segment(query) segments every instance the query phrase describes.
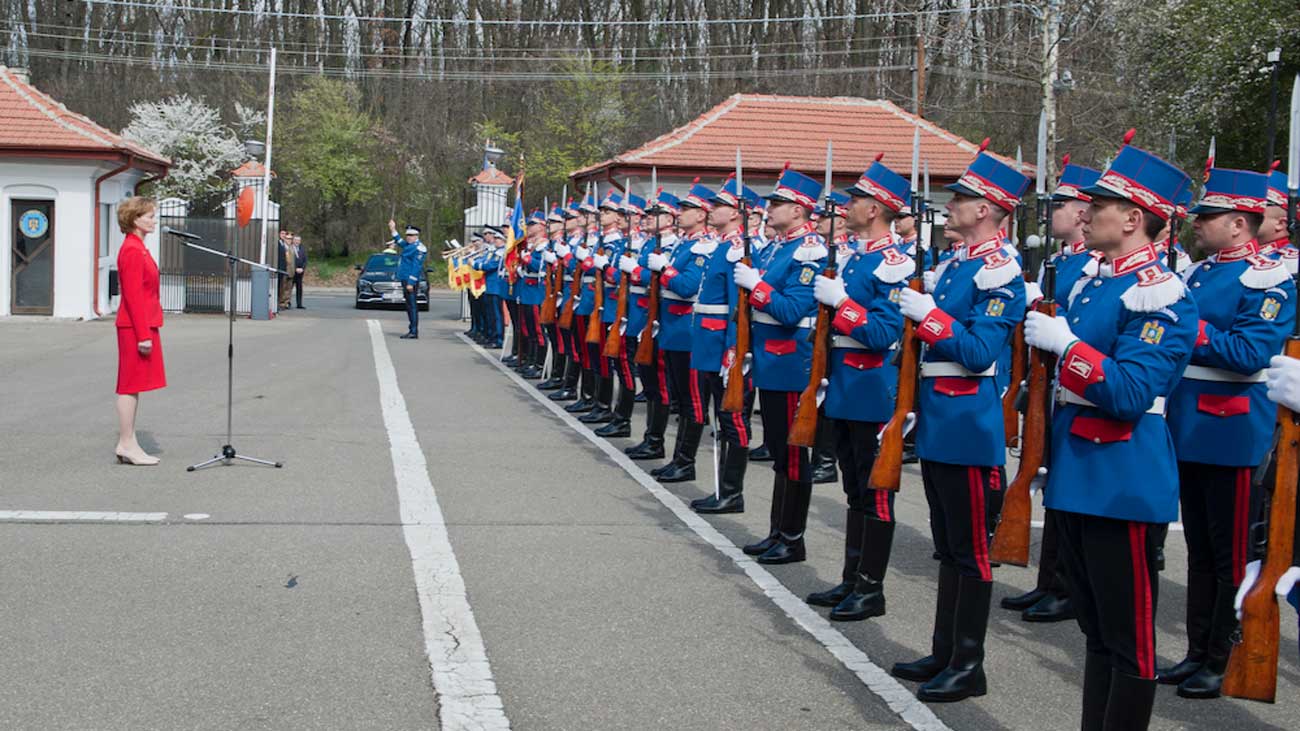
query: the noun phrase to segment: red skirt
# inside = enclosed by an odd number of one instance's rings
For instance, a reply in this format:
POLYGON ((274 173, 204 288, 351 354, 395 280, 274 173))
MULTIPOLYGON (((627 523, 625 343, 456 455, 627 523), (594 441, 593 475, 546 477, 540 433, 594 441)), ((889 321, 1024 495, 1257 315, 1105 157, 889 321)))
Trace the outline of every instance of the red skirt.
POLYGON ((132 394, 164 388, 166 384, 165 371, 159 329, 151 328, 152 353, 146 357, 139 353, 137 342, 133 328, 117 328, 119 359, 119 367, 116 394, 132 394))

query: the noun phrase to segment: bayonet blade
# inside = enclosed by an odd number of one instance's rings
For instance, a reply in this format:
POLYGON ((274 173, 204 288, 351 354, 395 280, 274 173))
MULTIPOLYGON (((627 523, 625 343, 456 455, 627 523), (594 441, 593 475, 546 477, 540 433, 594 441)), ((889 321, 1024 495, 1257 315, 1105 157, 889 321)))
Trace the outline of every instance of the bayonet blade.
POLYGON ((917 185, 920 165, 920 157, 919 152, 920 136, 919 125, 914 128, 914 133, 912 145, 911 171, 910 182, 910 188, 914 193, 919 190, 917 185))
POLYGON ((924 178, 923 199, 928 203, 931 193, 930 174, 928 168, 928 160, 923 163, 924 178))
POLYGON ((825 179, 823 198, 829 198, 832 190, 832 180, 833 148, 832 141, 828 139, 826 156, 825 179))
POLYGON ((1045 111, 1040 111, 1038 127, 1038 137, 1036 155, 1036 176, 1035 191, 1037 196, 1041 198, 1046 194, 1047 178, 1047 123, 1045 111))
POLYGON ((736 147, 735 174, 737 197, 738 200, 743 197, 743 192, 744 188, 743 181, 743 174, 741 148, 736 147))
POLYGON ((1290 111, 1288 158, 1287 164, 1288 188, 1295 196, 1300 189, 1300 75, 1297 75, 1293 87, 1290 111))

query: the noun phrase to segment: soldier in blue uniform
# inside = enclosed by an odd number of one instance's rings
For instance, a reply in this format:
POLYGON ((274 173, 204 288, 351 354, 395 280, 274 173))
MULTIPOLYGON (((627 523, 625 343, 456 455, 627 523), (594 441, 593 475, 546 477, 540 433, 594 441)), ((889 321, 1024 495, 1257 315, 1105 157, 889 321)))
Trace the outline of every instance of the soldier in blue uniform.
POLYGON ((685 233, 670 254, 650 254, 646 259, 649 270, 660 272, 661 297, 657 343, 664 358, 670 395, 682 408, 671 462, 652 471, 651 475, 661 482, 681 482, 695 479, 695 459, 703 429, 690 418, 691 390, 690 364, 692 313, 707 260, 717 245, 717 241, 708 231, 706 226, 708 213, 712 206, 713 191, 698 183, 697 178, 686 197, 680 201, 681 212, 678 220, 685 233))
MULTIPOLYGON (((1100 171, 1068 162, 1068 154, 1057 185, 1052 195, 1051 237, 1059 252, 1051 252, 1056 282, 1054 297, 1058 311, 1065 311, 1074 284, 1084 273, 1086 267, 1091 266, 1093 275, 1101 255, 1086 249, 1083 233, 1084 222, 1092 197, 1080 191, 1094 184, 1100 176, 1100 171)), ((1032 622, 1054 622, 1074 619, 1073 611, 1058 565, 1058 532, 1055 526, 1052 511, 1046 511, 1044 522, 1036 587, 1028 593, 1002 599, 1001 607, 1021 612, 1022 620, 1032 622)), ((1037 282, 1026 282, 1026 301, 1032 307, 1042 296, 1043 268, 1041 266, 1037 282)))
MULTIPOLYGON (((833 221, 835 232, 834 245, 838 247, 839 261, 847 262, 856 250, 857 243, 854 234, 845 224, 850 196, 845 192, 833 191, 830 196, 835 205, 828 211, 823 200, 814 211, 814 218, 819 236, 825 241, 830 237, 833 221)), ((820 408, 814 447, 811 455, 813 484, 831 484, 839 481, 836 459, 835 442, 836 428, 835 419, 826 417, 825 408, 820 408)))
POLYGON ((580 214, 579 225, 571 237, 573 277, 579 279, 578 299, 574 307, 572 338, 581 362, 580 390, 582 398, 565 408, 570 413, 589 413, 608 403, 601 400, 601 375, 606 366, 598 351, 593 354, 592 345, 586 342, 589 320, 595 310, 595 286, 597 274, 593 269, 593 256, 600 242, 598 219, 600 213, 599 204, 593 194, 586 196, 578 208, 580 214))
POLYGON ((578 319, 574 317, 570 327, 562 327, 558 321, 572 298, 572 284, 575 277, 580 275, 575 250, 581 246, 585 235, 585 216, 577 202, 570 200, 563 210, 564 221, 562 239, 555 247, 557 264, 563 272, 557 306, 557 332, 566 353, 566 362, 561 389, 551 394, 550 399, 557 402, 568 401, 587 402, 587 411, 591 408, 586 388, 590 385, 584 382, 580 392, 580 378, 584 375, 585 349, 581 344, 577 328, 578 319))
MULTIPOLYGON (((592 245, 591 272, 603 282, 604 295, 600 312, 593 312, 591 316, 599 320, 598 342, 588 344, 590 355, 598 364, 598 407, 578 419, 584 423, 593 424, 608 424, 617 421, 613 409, 614 377, 617 370, 617 359, 610 359, 603 354, 610 327, 617 316, 617 289, 620 271, 615 263, 626 244, 624 229, 627 223, 621 196, 610 191, 600 203, 597 215, 599 227, 596 242, 592 245)), ((598 283, 592 280, 592 297, 598 283)), ((596 431, 603 436, 610 436, 609 432, 596 431)))
POLYGON ((1096 275, 1081 278, 1073 288, 1066 315, 1054 317, 1031 311, 1024 326, 1027 343, 1059 357, 1046 501, 1060 532, 1060 563, 1087 647, 1083 685, 1083 728, 1142 729, 1149 723, 1155 691, 1156 537, 1152 528, 1178 518, 1178 471, 1173 439, 1164 415, 1166 397, 1173 392, 1194 349, 1199 312, 1182 281, 1166 267, 1153 242, 1191 182, 1183 172, 1145 151, 1126 144, 1095 184, 1081 191, 1094 197, 1084 226, 1089 248, 1104 255, 1096 275))
MULTIPOLYGON (((772 245, 772 240, 767 220, 767 200, 760 198, 758 205, 750 209, 748 222, 751 244, 751 260, 754 267, 761 271, 765 270, 767 261, 775 249, 772 245)), ((749 453, 749 462, 771 462, 772 458, 770 451, 765 443, 751 449, 749 453)))
MULTIPOLYGON (((563 345, 558 323, 554 322, 543 326, 552 356, 551 376, 537 385, 538 389, 545 391, 556 391, 564 387, 564 376, 567 364, 567 352, 563 345)), ((563 242, 564 212, 561 205, 556 205, 546 216, 547 239, 542 254, 546 273, 552 277, 555 269, 560 266, 557 250, 563 242)), ((560 291, 553 294, 556 302, 557 319, 564 293, 561 286, 560 291)), ((542 290, 546 289, 544 280, 542 290)))
POLYGON ((917 696, 924 701, 954 701, 985 694, 987 682, 982 665, 992 586, 988 544, 1001 508, 1006 453, 1000 389, 997 384, 998 360, 1007 351, 1017 323, 1023 319, 1025 308, 1024 281, 1015 250, 1003 239, 1000 230, 1017 205, 1029 179, 982 151, 956 183, 946 187, 955 194, 947 205, 947 227, 960 234, 966 245, 936 269, 933 295, 903 288, 899 301, 902 314, 916 322, 916 334, 927 346, 921 367, 916 448, 920 460, 934 541, 940 563, 932 654, 915 662, 895 664, 891 673, 905 679, 923 681, 917 696))
POLYGON ((814 298, 835 311, 832 327, 834 332, 824 406, 826 416, 836 421, 834 454, 838 457, 847 504, 844 557, 840 584, 828 590, 808 595, 809 605, 833 607, 829 617, 836 621, 854 621, 885 614, 883 583, 889 561, 895 527, 894 492, 870 489, 868 481, 877 451, 877 435, 892 415, 899 371, 890 354, 902 335, 903 319, 896 302, 909 277, 915 272, 915 261, 898 250, 890 228, 898 213, 912 203, 908 182, 877 159, 849 190, 852 200, 847 206, 846 220, 862 252, 840 261, 840 277, 817 276, 814 281, 814 298))
POLYGON ((412 225, 407 226, 402 236, 399 236, 395 222, 390 219, 389 226, 394 245, 400 247, 401 255, 398 268, 397 276, 403 288, 408 319, 408 332, 399 337, 403 339, 418 339, 418 302, 419 282, 425 279, 425 261, 427 249, 420 239, 420 229, 412 225))
POLYGON ((488 326, 488 347, 499 348, 503 346, 504 329, 502 305, 503 286, 500 271, 503 263, 505 241, 500 235, 499 229, 489 226, 483 231, 485 240, 490 248, 478 261, 475 267, 486 274, 486 287, 483 297, 485 301, 485 313, 488 326))
POLYGON ((1287 175, 1277 168, 1277 163, 1268 171, 1268 197, 1258 238, 1261 254, 1279 258, 1284 264, 1290 274, 1295 275, 1300 264, 1300 251, 1291 245, 1287 228, 1287 175))
POLYGON ((634 263, 620 260, 620 266, 631 279, 630 293, 635 297, 637 309, 629 308, 628 333, 638 333, 638 338, 650 338, 655 344, 650 364, 638 364, 637 370, 646 398, 647 425, 641 443, 625 449, 625 454, 635 460, 659 459, 664 456, 664 436, 670 415, 670 396, 664 352, 659 346, 655 331, 659 329, 659 317, 657 313, 653 315, 648 311, 648 296, 652 273, 649 267, 649 257, 659 252, 670 259, 678 241, 675 228, 675 222, 681 211, 679 199, 675 195, 659 190, 648 208, 644 222, 650 237, 642 247, 634 263))
POLYGON ((546 219, 541 211, 535 210, 526 221, 526 240, 518 244, 519 256, 516 289, 519 301, 517 309, 520 315, 520 331, 526 343, 525 356, 520 375, 526 379, 533 380, 540 379, 546 355, 547 341, 540 323, 540 310, 545 298, 544 276, 547 270, 544 258, 544 252, 547 242, 545 236, 546 219))
POLYGON ((738 413, 722 412, 721 403, 725 389, 724 374, 735 356, 736 328, 734 316, 739 297, 733 278, 734 265, 744 256, 740 202, 743 197, 746 206, 754 206, 760 197, 747 187, 739 191, 733 174, 710 200, 709 223, 719 239, 705 266, 698 298, 695 304, 691 335, 690 376, 690 418, 702 429, 712 415, 718 451, 719 475, 715 493, 691 502, 690 507, 698 513, 738 513, 744 511, 743 484, 748 458, 753 391, 750 379, 746 376, 744 409, 738 413))
MULTIPOLYGON (((474 297, 471 293, 468 298, 470 310, 471 328, 465 333, 478 343, 483 343, 486 331, 483 320, 482 311, 482 302, 481 297, 474 297)), ((470 238, 470 249, 474 250, 474 254, 469 257, 468 262, 473 269, 473 262, 477 260, 479 251, 485 243, 480 233, 473 233, 470 238)))
POLYGON ((915 258, 917 254, 918 235, 917 220, 910 204, 899 211, 893 222, 893 227, 899 249, 908 256, 915 258))
POLYGON ((759 563, 780 564, 802 561, 807 557, 804 535, 812 487, 809 449, 788 445, 788 437, 801 391, 806 387, 812 352, 811 334, 816 308, 812 288, 813 280, 822 268, 828 252, 810 219, 822 187, 813 179, 787 168, 768 197, 769 220, 779 235, 764 271, 738 261, 732 274, 737 285, 751 291, 753 376, 759 397, 765 440, 773 457, 774 485, 768 536, 743 548, 746 554, 758 556, 759 563))
POLYGON ((1189 698, 1218 698, 1237 623, 1232 602, 1244 575, 1250 547, 1250 523, 1264 497, 1252 484, 1252 470, 1266 459, 1277 411, 1267 399, 1264 370, 1292 330, 1295 316, 1295 287, 1285 266, 1276 258, 1259 255, 1256 236, 1264 214, 1268 190, 1268 177, 1256 172, 1212 168, 1200 202, 1193 209, 1198 247, 1209 256, 1189 269, 1185 281, 1197 303, 1200 318, 1198 334, 1189 364, 1169 401, 1168 421, 1178 459, 1181 513, 1188 553, 1187 656, 1180 664, 1158 670, 1158 682, 1178 685, 1178 695, 1189 698))
MULTIPOLYGON (((610 359, 610 367, 618 376, 619 390, 611 421, 596 431, 597 435, 608 438, 623 438, 631 435, 631 418, 635 403, 637 385, 632 360, 637 346, 639 330, 633 331, 630 327, 634 320, 643 325, 642 315, 638 315, 638 297, 644 302, 644 286, 639 286, 641 296, 632 290, 633 282, 629 280, 628 299, 625 318, 613 332, 619 338, 618 356, 610 359)), ((611 263, 606 269, 607 292, 606 307, 606 331, 617 319, 617 297, 627 264, 635 264, 643 241, 638 226, 634 229, 633 220, 639 222, 645 206, 645 199, 629 192, 623 196, 619 209, 618 224, 621 238, 618 247, 608 253, 611 263)), ((639 308, 644 314, 644 303, 639 308)))

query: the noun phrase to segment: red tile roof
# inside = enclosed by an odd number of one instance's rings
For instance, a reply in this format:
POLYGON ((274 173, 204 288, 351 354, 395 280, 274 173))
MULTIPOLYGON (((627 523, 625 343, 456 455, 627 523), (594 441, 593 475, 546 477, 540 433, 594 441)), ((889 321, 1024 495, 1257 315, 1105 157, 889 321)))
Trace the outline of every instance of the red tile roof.
MULTIPOLYGON (((745 171, 775 174, 789 161, 795 169, 819 179, 825 165, 826 140, 832 140, 836 177, 855 177, 868 167, 878 153, 884 152, 883 162, 901 175, 910 176, 914 130, 920 128, 920 160, 927 163, 932 177, 957 179, 976 155, 978 145, 916 116, 887 101, 848 97, 809 97, 735 94, 688 124, 608 160, 571 173, 577 179, 611 168, 648 168, 728 171, 734 168, 736 147, 741 149, 745 171)), ((1024 166, 1023 171, 1032 176, 1032 166, 1024 166)), ((1003 161, 1014 165, 1014 160, 998 155, 1003 161)))
POLYGON ((170 166, 170 161, 165 157, 109 131, 82 115, 74 113, 47 95, 38 90, 8 68, 0 65, 0 150, 57 151, 129 154, 164 168, 170 166))
MULTIPOLYGON (((231 172, 232 177, 253 178, 264 178, 265 166, 261 163, 255 160, 249 160, 244 163, 231 172)), ((273 169, 270 174, 275 177, 273 169)))
POLYGON ((484 169, 467 181, 471 184, 479 184, 508 186, 514 184, 514 179, 495 167, 491 167, 484 169))

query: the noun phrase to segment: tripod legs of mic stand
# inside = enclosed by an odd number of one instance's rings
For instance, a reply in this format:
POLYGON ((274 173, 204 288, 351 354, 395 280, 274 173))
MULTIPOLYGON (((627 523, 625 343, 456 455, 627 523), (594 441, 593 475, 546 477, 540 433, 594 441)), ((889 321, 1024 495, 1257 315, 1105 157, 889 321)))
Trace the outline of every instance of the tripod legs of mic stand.
POLYGON ((219 463, 229 465, 235 460, 241 460, 261 465, 282 468, 283 462, 266 460, 239 454, 232 445, 227 444, 222 446, 221 453, 206 461, 187 467, 189 473, 219 463))

